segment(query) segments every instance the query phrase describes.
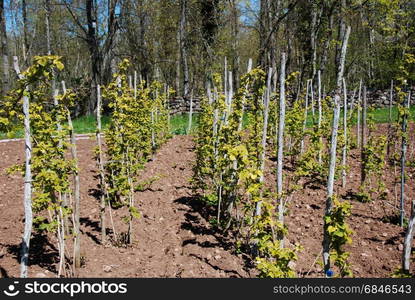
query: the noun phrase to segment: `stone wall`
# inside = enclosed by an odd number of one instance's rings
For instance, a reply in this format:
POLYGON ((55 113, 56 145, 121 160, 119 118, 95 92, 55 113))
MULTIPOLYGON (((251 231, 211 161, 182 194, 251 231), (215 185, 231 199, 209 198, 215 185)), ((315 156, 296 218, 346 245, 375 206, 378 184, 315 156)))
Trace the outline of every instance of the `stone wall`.
MULTIPOLYGON (((375 90, 371 91, 367 91, 367 97, 368 105, 379 108, 382 107, 389 107, 390 103, 390 90, 383 91, 381 90, 375 90)), ((415 94, 412 90, 411 95, 411 97, 410 104, 414 105, 415 98, 415 94)), ((392 105, 396 105, 397 97, 396 93, 394 91, 392 101, 392 105)))
MULTIPOLYGON (((169 100, 169 105, 171 113, 171 114, 175 114, 186 113, 190 111, 190 101, 185 101, 184 98, 180 97, 176 97, 169 100)), ((200 102, 201 98, 194 98, 192 102, 193 112, 199 112, 200 110, 200 102)))

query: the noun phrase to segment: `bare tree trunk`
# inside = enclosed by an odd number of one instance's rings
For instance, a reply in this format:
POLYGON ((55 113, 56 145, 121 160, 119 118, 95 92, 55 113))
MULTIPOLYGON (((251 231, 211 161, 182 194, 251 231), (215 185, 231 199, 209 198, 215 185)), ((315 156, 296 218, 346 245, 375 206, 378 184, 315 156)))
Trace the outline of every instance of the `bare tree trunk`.
POLYGON ((235 85, 235 89, 238 90, 239 88, 239 63, 240 59, 239 55, 238 46, 239 38, 238 40, 239 30, 239 18, 237 5, 236 0, 232 0, 228 3, 230 3, 230 8, 232 16, 232 24, 231 22, 232 30, 232 71, 234 75, 235 85))
POLYGON ((22 0, 22 4, 21 10, 22 8, 23 29, 23 58, 25 62, 28 60, 29 52, 30 49, 28 37, 28 30, 27 11, 27 7, 26 0, 22 0))
POLYGON ((1 92, 3 96, 6 94, 9 89, 10 83, 9 62, 8 43, 6 27, 6 16, 4 8, 4 0, 0 0, 0 25, 1 37, 0 35, 1 41, 1 52, 3 71, 2 84, 2 88, 1 92))
POLYGON ((346 0, 340 0, 339 2, 338 0, 339 9, 339 13, 340 17, 339 18, 338 37, 339 43, 337 43, 336 52, 336 65, 339 65, 340 63, 342 46, 340 42, 344 41, 344 36, 346 32, 345 16, 344 18, 346 7, 346 0))
POLYGON ((265 67, 267 63, 267 55, 268 53, 266 47, 267 34, 268 26, 268 12, 267 14, 268 6, 268 1, 270 0, 260 0, 259 24, 260 47, 259 56, 259 60, 258 58, 259 64, 263 67, 265 67))
POLYGON ((97 97, 96 90, 97 92, 97 87, 101 82, 101 55, 97 38, 96 34, 98 21, 94 13, 94 0, 86 0, 86 14, 88 30, 87 31, 87 40, 91 62, 91 72, 92 76, 91 85, 91 94, 86 109, 86 113, 91 116, 94 112, 95 106, 97 102, 97 97))
MULTIPOLYGON (((334 111, 332 129, 331 137, 330 156, 329 172, 327 184, 327 193, 325 213, 326 216, 330 215, 332 208, 332 203, 334 191, 334 179, 336 167, 337 149, 337 141, 338 129, 340 114, 340 97, 343 77, 345 60, 346 58, 347 46, 350 33, 350 26, 349 25, 343 39, 339 63, 337 67, 338 68, 337 79, 337 86, 334 98, 334 111)), ((324 224, 323 251, 323 259, 325 275, 330 269, 330 239, 327 231, 326 224, 324 224)))
MULTIPOLYGON (((285 208, 283 196, 283 162, 284 140, 285 118, 285 83, 286 61, 286 54, 283 52, 281 55, 280 85, 279 117, 278 134, 278 141, 277 164, 277 198, 279 207, 278 210, 278 220, 281 224, 284 224, 284 214, 285 208)), ((280 236, 280 247, 283 248, 284 246, 284 242, 283 237, 280 236)))
MULTIPOLYGON (((20 272, 20 277, 25 279, 28 275, 28 267, 30 243, 33 220, 32 209, 32 178, 31 167, 32 147, 31 138, 29 98, 23 94, 24 131, 25 133, 25 162, 24 203, 25 221, 24 232, 21 245, 20 253, 21 257, 20 272)), ((14 67, 15 71, 19 78, 19 79, 23 79, 23 75, 21 74, 18 62, 18 58, 16 56, 13 58, 14 62, 14 67)))
POLYGON ((327 63, 328 59, 330 44, 332 36, 333 28, 333 15, 331 14, 328 16, 329 20, 329 27, 326 34, 325 42, 323 46, 323 52, 321 58, 320 69, 321 75, 322 77, 325 73, 327 63))
POLYGON ((310 37, 310 48, 312 52, 312 65, 311 76, 312 82, 315 82, 316 71, 317 59, 317 52, 316 35, 317 31, 316 27, 317 23, 317 5, 313 4, 312 5, 312 11, 311 13, 312 17, 310 29, 311 32, 310 37))
POLYGON ((180 90, 181 92, 180 86, 181 68, 181 49, 180 44, 181 46, 180 34, 180 30, 178 30, 176 40, 177 38, 178 49, 176 57, 176 64, 175 81, 175 85, 176 95, 180 95, 180 90))
POLYGON ((189 94, 190 90, 189 85, 190 85, 189 76, 189 72, 187 52, 187 33, 186 29, 187 17, 187 4, 188 4, 187 0, 180 0, 180 19, 179 26, 180 48, 180 52, 182 68, 183 76, 183 95, 184 99, 188 99, 189 94))
MULTIPOLYGON (((50 25, 50 21, 51 13, 50 0, 45 0, 45 9, 46 15, 45 19, 46 35, 46 39, 47 55, 51 55, 52 51, 51 50, 51 44, 50 25)), ((54 92, 54 89, 53 90, 54 92)))

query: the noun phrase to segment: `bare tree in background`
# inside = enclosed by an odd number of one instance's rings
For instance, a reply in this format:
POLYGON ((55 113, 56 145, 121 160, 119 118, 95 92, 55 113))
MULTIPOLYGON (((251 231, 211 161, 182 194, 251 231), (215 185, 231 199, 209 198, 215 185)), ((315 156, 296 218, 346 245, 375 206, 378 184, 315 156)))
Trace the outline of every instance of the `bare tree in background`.
POLYGON ((179 30, 180 52, 181 62, 183 77, 183 86, 182 95, 186 100, 189 96, 190 89, 189 72, 188 60, 187 41, 187 32, 186 28, 187 20, 187 12, 188 0, 180 0, 180 9, 179 30))
POLYGON ((5 95, 9 88, 10 83, 9 64, 9 59, 8 44, 6 26, 6 18, 4 4, 4 0, 0 0, 0 25, 1 37, 0 35, 1 43, 1 52, 3 72, 2 75, 2 89, 1 91, 2 95, 5 95))

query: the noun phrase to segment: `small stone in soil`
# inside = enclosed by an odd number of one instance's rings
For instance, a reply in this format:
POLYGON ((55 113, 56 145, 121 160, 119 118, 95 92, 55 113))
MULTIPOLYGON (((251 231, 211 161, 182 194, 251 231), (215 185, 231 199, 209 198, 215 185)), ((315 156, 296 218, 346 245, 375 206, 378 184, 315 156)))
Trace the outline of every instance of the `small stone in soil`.
POLYGON ((111 266, 105 265, 103 268, 104 272, 108 273, 112 271, 112 270, 111 266))

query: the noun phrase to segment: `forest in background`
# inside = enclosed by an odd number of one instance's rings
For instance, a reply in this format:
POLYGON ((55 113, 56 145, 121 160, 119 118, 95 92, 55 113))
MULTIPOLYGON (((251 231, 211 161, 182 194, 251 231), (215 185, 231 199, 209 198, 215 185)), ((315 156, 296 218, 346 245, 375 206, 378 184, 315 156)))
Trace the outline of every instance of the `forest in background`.
POLYGON ((23 70, 31 64, 33 56, 51 54, 63 57, 63 63, 68 66, 56 80, 63 80, 80 95, 74 112, 76 116, 92 114, 96 108, 96 86, 108 84, 117 65, 124 57, 132 61, 131 74, 136 71, 140 79, 150 81, 158 79, 176 91, 176 95, 188 99, 192 91, 197 95, 204 92, 206 85, 214 72, 223 72, 224 60, 234 75, 234 85, 238 88, 240 75, 245 72, 249 58, 254 59, 254 64, 266 70, 271 66, 274 71, 274 85, 278 80, 280 52, 287 52, 287 74, 299 72, 295 88, 304 87, 307 79, 315 79, 319 70, 325 90, 332 90, 336 83, 336 63, 339 59, 341 41, 346 31, 347 26, 351 26, 348 55, 344 74, 346 80, 353 89, 362 78, 368 88, 388 88, 391 80, 413 79, 415 36, 415 1, 406 0, 189 0, 0 0, 1 61, 1 89, 3 96, 15 83, 17 78, 12 69, 12 57, 17 55, 23 70))

